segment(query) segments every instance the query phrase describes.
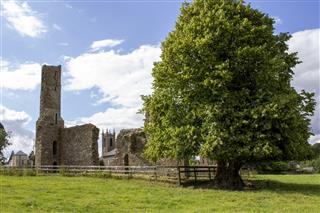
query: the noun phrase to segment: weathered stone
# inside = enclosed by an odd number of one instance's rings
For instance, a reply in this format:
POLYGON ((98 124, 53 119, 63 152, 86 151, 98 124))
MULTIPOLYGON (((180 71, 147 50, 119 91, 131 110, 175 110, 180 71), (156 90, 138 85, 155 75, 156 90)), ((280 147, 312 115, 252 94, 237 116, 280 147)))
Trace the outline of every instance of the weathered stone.
POLYGON ((77 126, 63 129, 62 132, 61 155, 61 159, 64 165, 99 165, 98 157, 98 148, 97 143, 99 133, 99 129, 91 124, 84 124, 86 125, 77 126))
MULTIPOLYGON (((138 128, 134 129, 122 129, 117 136, 115 148, 110 149, 110 145, 108 148, 108 144, 103 143, 108 143, 108 139, 103 139, 102 147, 107 147, 103 153, 102 157, 103 159, 104 165, 110 166, 147 166, 151 165, 168 166, 187 165, 184 161, 179 162, 172 158, 162 158, 156 162, 151 162, 146 159, 143 153, 147 142, 147 137, 142 128, 138 128)), ((103 132, 102 137, 107 138, 103 132)))
POLYGON ((47 165, 98 165, 98 147, 97 143, 99 132, 98 128, 91 124, 69 128, 64 128, 64 122, 61 116, 61 66, 48 66, 44 65, 42 68, 41 93, 40 100, 40 115, 36 125, 36 149, 35 162, 36 166, 47 165))
POLYGON ((143 151, 147 141, 146 138, 145 134, 142 129, 138 128, 136 129, 125 129, 121 130, 117 137, 116 142, 116 151, 112 161, 108 164, 110 165, 125 166, 139 166, 152 165, 152 163, 145 159, 143 155, 143 151))

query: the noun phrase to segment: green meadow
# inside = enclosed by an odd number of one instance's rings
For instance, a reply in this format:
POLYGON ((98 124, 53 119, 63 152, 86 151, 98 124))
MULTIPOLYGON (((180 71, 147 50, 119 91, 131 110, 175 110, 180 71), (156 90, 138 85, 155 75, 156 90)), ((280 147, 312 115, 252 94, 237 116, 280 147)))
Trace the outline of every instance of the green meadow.
POLYGON ((232 191, 212 189, 202 189, 184 188, 173 185, 142 180, 87 177, 39 176, 0 176, 1 196, 1 205, 0 212, 4 213, 11 212, 120 212, 200 212, 277 212, 320 212, 320 175, 257 175, 245 180, 252 182, 257 188, 243 191, 232 191))

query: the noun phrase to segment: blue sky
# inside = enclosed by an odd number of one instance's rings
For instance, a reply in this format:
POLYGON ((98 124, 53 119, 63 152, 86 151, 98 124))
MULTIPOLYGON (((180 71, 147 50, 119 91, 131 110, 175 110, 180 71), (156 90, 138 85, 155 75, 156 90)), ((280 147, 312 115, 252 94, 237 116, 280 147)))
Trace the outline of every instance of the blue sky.
MULTIPOLYGON (((93 123, 100 128, 117 128, 115 129, 138 127, 142 125, 142 116, 135 113, 141 106, 139 94, 149 94, 151 90, 151 71, 153 61, 158 61, 161 52, 159 45, 174 27, 182 1, 67 1, 27 1, 1 0, 1 70, 0 81, 2 90, 1 99, 0 117, 7 129, 13 132, 11 140, 13 144, 7 151, 21 149, 29 153, 34 135, 35 123, 38 117, 39 109, 40 65, 45 64, 62 65, 63 73, 62 115, 67 125, 79 124, 89 122, 93 123)), ((268 14, 276 20, 276 33, 283 32, 290 32, 294 36, 289 43, 291 51, 299 51, 300 57, 304 62, 296 68, 296 76, 292 84, 299 90, 304 89, 315 92, 319 101, 319 1, 298 1, 253 0, 248 2, 254 7, 268 14)), ((309 140, 313 142, 320 141, 319 114, 319 108, 317 113, 312 119, 312 130, 316 135, 309 140)))

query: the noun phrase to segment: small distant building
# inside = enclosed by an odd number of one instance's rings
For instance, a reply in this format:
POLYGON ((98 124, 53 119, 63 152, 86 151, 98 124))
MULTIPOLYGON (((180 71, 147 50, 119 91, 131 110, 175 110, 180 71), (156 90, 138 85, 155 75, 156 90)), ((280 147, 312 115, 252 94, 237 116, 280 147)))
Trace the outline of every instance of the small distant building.
POLYGON ((16 153, 15 154, 13 150, 10 156, 8 162, 9 166, 16 167, 26 167, 31 165, 31 163, 29 159, 29 156, 25 153, 21 151, 19 151, 16 153))

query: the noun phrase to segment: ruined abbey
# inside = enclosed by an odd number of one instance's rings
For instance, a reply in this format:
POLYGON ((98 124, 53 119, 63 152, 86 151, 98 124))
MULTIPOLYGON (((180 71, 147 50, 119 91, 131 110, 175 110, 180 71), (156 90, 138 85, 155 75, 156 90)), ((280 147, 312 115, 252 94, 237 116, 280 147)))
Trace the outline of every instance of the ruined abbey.
MULTIPOLYGON (((61 115, 61 66, 51 66, 43 65, 42 70, 40 102, 40 115, 36 123, 35 166, 75 165, 80 166, 90 166, 99 165, 98 141, 99 135, 99 129, 92 124, 88 124, 66 128, 64 125, 64 121, 61 115)), ((145 166, 154 164, 144 158, 143 152, 148 139, 142 129, 137 128, 135 129, 122 129, 116 137, 116 131, 102 131, 102 156, 100 159, 105 166, 145 166)), ((156 164, 161 165, 177 165, 178 161, 166 159, 162 159, 156 164)))
POLYGON ((147 142, 146 136, 142 129, 139 128, 135 129, 122 129, 116 137, 116 133, 110 131, 102 132, 102 157, 104 165, 109 166, 142 166, 151 165, 152 163, 147 160, 143 157, 143 151, 147 142))
POLYGON ((64 125, 64 121, 61 115, 61 66, 51 66, 43 65, 42 69, 40 103, 40 115, 36 124, 36 143, 35 166, 52 165, 99 165, 98 145, 97 141, 99 136, 99 129, 92 124, 88 124, 66 128, 64 125))

